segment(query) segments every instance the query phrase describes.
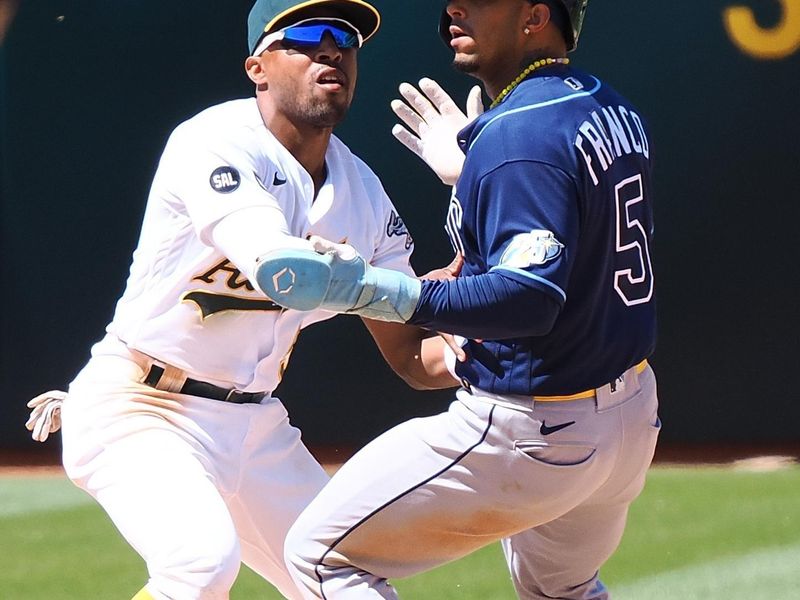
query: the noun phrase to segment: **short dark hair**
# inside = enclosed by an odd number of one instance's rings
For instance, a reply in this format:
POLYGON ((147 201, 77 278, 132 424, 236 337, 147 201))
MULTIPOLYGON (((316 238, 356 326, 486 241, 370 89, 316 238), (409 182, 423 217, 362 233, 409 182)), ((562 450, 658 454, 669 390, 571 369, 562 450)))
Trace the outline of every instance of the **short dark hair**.
POLYGON ((551 16, 551 20, 558 28, 561 32, 564 39, 568 46, 572 44, 573 40, 572 28, 567 10, 563 2, 559 0, 528 0, 533 4, 545 4, 550 8, 551 16))

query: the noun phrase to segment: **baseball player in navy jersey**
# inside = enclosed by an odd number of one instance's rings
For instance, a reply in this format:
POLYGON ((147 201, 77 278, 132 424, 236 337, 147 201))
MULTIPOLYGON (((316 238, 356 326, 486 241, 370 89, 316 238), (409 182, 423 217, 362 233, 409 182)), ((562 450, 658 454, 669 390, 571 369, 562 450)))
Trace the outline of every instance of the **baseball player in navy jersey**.
MULTIPOLYGON (((347 112, 355 90, 357 49, 379 29, 378 10, 361 0, 257 0, 249 17, 249 50, 244 68, 256 87, 256 97, 215 105, 178 126, 169 138, 153 182, 127 286, 104 338, 93 347, 90 361, 70 385, 68 396, 34 401, 31 428, 40 440, 63 423, 63 463, 68 476, 102 505, 124 537, 146 561, 150 579, 135 600, 226 599, 242 560, 290 599, 301 597, 284 564, 283 551, 287 529, 329 478, 303 444, 281 401, 273 395, 300 329, 336 314, 321 308, 307 312, 280 309, 255 284, 259 258, 279 248, 329 249, 321 239, 344 240, 371 264, 414 276, 408 262, 414 242, 374 173, 331 133, 347 112)), ((442 340, 421 329, 396 323, 370 322, 366 324, 391 366, 415 388, 450 386, 457 383, 446 370, 426 371, 423 358, 442 355, 442 340)), ((275 281, 289 285, 290 274, 275 273, 275 281)))
POLYGON ((288 535, 286 558, 306 598, 396 598, 387 578, 409 576, 460 557, 500 539, 518 596, 527 599, 609 599, 598 572, 621 540, 629 506, 642 489, 659 433, 655 376, 647 361, 655 346, 655 300, 652 258, 652 145, 641 113, 602 80, 571 67, 566 54, 576 46, 588 0, 449 0, 441 17, 441 35, 455 54, 455 67, 480 79, 492 105, 456 135, 461 157, 441 156, 440 120, 453 121, 452 101, 428 79, 420 83, 423 91, 400 89, 409 104, 397 113, 411 130, 399 135, 447 181, 447 165, 461 171, 452 193, 446 229, 465 263, 458 279, 423 282, 398 272, 373 267, 352 252, 280 250, 261 259, 255 276, 267 294, 281 305, 300 309, 323 308, 450 332, 465 338, 466 361, 449 361, 462 385, 447 413, 406 422, 377 438, 348 461, 299 518, 288 535), (293 273, 291 289, 273 278, 278 272, 293 273))

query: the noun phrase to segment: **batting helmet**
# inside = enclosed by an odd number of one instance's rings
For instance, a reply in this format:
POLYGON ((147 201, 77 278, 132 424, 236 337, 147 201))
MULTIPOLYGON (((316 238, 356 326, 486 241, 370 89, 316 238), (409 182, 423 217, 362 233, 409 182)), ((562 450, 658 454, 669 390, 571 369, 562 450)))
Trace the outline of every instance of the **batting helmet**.
MULTIPOLYGON (((569 21, 569 27, 562 27, 568 51, 573 51, 577 46, 578 39, 580 34, 589 0, 552 0, 548 1, 532 0, 528 0, 532 3, 545 3, 552 6, 554 4, 563 8, 569 21)), ((452 20, 445 5, 440 18, 439 27, 439 34, 447 46, 450 47, 451 36, 449 32, 449 28, 452 20)), ((554 19, 555 23, 559 23, 562 19, 554 19)))

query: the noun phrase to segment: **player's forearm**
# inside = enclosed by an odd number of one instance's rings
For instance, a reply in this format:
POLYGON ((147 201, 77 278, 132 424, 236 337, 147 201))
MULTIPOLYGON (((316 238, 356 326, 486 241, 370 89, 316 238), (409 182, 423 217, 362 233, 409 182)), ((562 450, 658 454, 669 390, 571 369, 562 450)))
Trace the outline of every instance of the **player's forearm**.
POLYGON ((282 215, 277 214, 274 208, 257 206, 240 210, 228 215, 215 225, 211 233, 213 243, 251 282, 255 282, 255 271, 257 267, 257 258, 271 251, 286 248, 311 248, 309 241, 290 235, 282 215))
POLYGON ((526 285, 495 272, 447 281, 424 281, 416 310, 408 322, 419 326, 455 334, 474 339, 502 339, 545 335, 550 331, 560 311, 560 305, 545 293, 535 287, 526 285))
POLYGON ((412 388, 420 390, 440 389, 457 386, 458 382, 449 374, 444 359, 444 349, 445 343, 443 339, 417 327, 368 319, 363 321, 376 343, 382 355, 391 369, 412 388))
POLYGON ((368 319, 415 325, 428 329, 450 333, 473 339, 503 339, 539 336, 549 333, 561 309, 561 304, 533 284, 524 283, 495 271, 471 277, 460 277, 454 280, 420 281, 396 271, 370 266, 359 255, 343 257, 333 251, 322 255, 302 249, 274 252, 262 258, 256 277, 260 287, 276 303, 286 308, 305 311, 319 308, 341 313, 357 314, 368 319), (275 275, 290 271, 298 278, 291 286, 281 286, 275 275))
POLYGON ((413 354, 407 368, 410 377, 416 385, 406 380, 414 389, 440 389, 453 387, 459 385, 459 381, 454 378, 448 369, 444 358, 446 343, 439 335, 423 339, 419 347, 419 352, 413 354))

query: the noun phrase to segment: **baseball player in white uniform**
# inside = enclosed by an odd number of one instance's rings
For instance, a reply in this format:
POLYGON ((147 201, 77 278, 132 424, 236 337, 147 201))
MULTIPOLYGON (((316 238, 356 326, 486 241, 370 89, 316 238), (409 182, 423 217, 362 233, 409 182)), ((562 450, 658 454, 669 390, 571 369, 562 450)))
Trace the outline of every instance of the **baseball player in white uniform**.
MULTIPOLYGON (((244 67, 257 88, 256 96, 211 107, 178 126, 170 136, 155 175, 126 288, 104 338, 93 346, 89 362, 71 384, 61 410, 64 467, 69 477, 102 505, 124 537, 146 561, 150 579, 134 599, 176 600, 227 598, 242 561, 275 585, 286 598, 301 597, 283 562, 284 538, 293 521, 329 479, 304 445, 280 400, 273 396, 301 328, 335 315, 322 309, 306 312, 280 309, 253 283, 259 257, 278 248, 321 248, 313 236, 346 241, 375 265, 414 275, 409 263, 413 241, 375 174, 331 133, 349 108, 355 86, 357 49, 379 28, 378 10, 361 0, 257 0, 249 17, 250 54, 244 67)), ((390 365, 414 387, 442 387, 456 384, 447 371, 426 371, 422 356, 441 353, 442 340, 411 326, 383 323, 366 323, 390 365)), ((35 406, 32 426, 40 436, 57 427, 58 409, 35 406)))

